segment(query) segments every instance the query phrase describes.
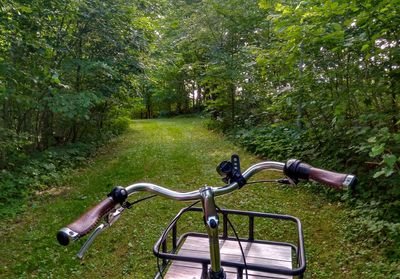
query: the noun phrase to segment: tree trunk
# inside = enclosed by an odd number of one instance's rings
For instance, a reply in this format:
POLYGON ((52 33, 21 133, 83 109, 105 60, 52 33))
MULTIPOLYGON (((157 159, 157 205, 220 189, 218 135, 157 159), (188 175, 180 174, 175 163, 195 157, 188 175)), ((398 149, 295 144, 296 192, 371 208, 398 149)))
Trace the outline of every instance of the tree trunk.
POLYGON ((235 104, 235 92, 236 88, 235 85, 231 84, 230 84, 230 88, 231 102, 231 117, 232 127, 236 126, 235 125, 235 104))

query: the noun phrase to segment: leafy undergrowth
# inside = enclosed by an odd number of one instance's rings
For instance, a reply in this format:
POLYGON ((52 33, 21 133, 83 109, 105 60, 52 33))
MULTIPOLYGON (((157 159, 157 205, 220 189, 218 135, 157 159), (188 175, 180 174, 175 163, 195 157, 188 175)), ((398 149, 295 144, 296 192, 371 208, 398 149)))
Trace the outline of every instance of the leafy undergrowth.
MULTIPOLYGON (((120 220, 96 240, 83 261, 79 261, 74 257, 83 241, 64 247, 57 244, 55 237, 57 230, 72 221, 86 209, 101 200, 116 184, 125 186, 138 181, 152 182, 183 191, 198 189, 204 184, 220 185, 220 180, 215 171, 215 166, 235 152, 241 155, 243 168, 260 160, 236 147, 219 135, 206 130, 198 119, 170 119, 166 120, 136 121, 125 135, 106 147, 85 169, 77 170, 57 189, 34 198, 25 213, 1 223, 0 273, 3 278, 87 278, 114 277, 151 278, 156 271, 156 262, 152 252, 152 247, 170 219, 186 204, 158 198, 136 205, 124 214, 120 220)), ((399 268, 395 263, 388 264, 381 252, 381 247, 372 247, 362 240, 353 238, 350 242, 347 235, 351 230, 352 217, 342 204, 332 204, 322 196, 299 187, 284 187, 277 185, 253 185, 217 199, 219 207, 288 214, 299 217, 303 223, 308 264, 306 278, 395 278, 399 268)), ((281 240, 285 229, 266 223, 257 224, 256 237, 281 240)), ((257 178, 267 178, 278 174, 268 173, 257 178)), ((232 219, 240 231, 243 225, 232 219)), ((190 220, 201 225, 201 218, 190 220)))
POLYGON ((44 151, 35 153, 29 156, 24 154, 17 166, 10 169, 2 169, 0 172, 0 191, 2 194, 0 198, 0 217, 5 217, 7 218, 14 217, 20 212, 25 210, 26 200, 33 194, 42 195, 48 191, 55 191, 48 186, 57 184, 75 168, 84 165, 90 155, 92 155, 98 146, 95 144, 75 143, 60 147, 50 148, 44 151))

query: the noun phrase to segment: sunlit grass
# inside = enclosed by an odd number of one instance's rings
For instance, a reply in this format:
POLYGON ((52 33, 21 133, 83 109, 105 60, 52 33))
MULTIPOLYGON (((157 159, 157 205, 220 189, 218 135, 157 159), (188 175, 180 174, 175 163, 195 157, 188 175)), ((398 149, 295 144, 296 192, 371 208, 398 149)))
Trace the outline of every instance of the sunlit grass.
MULTIPOLYGON (((139 204, 125 214, 119 221, 96 240, 83 261, 79 261, 74 257, 83 242, 82 240, 67 247, 62 247, 56 242, 55 235, 58 229, 71 222, 89 207, 101 200, 116 185, 126 186, 134 182, 145 181, 160 184, 181 191, 193 190, 205 185, 222 185, 214 168, 221 161, 229 158, 232 153, 240 153, 243 168, 260 160, 235 146, 219 135, 206 130, 199 119, 180 119, 167 120, 135 121, 127 133, 104 148, 92 162, 84 169, 75 171, 65 183, 62 189, 51 194, 33 198, 28 210, 15 219, 3 221, 1 225, 0 272, 2 278, 96 278, 105 277, 120 278, 128 276, 132 278, 152 278, 156 271, 156 262, 152 252, 152 247, 169 221, 185 204, 158 198, 139 204)), ((362 278, 379 278, 377 267, 367 261, 382 261, 378 253, 362 255, 357 246, 345 240, 345 228, 348 223, 347 211, 339 204, 331 204, 321 196, 314 195, 298 187, 294 188, 275 185, 255 185, 216 199, 219 207, 256 211, 282 213, 297 216, 302 220, 305 234, 308 265, 306 278, 352 278, 363 273, 362 278)), ((262 238, 282 239, 282 234, 286 229, 273 226, 268 222, 258 224, 256 236, 262 238)), ((201 224, 201 219, 190 219, 201 224)), ((239 230, 242 224, 237 224, 239 230)))

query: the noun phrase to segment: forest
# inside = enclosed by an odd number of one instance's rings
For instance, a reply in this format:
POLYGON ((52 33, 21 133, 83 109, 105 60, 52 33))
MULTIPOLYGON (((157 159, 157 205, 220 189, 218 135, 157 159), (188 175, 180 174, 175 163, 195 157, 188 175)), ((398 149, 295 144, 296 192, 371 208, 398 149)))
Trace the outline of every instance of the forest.
POLYGON ((325 168, 358 174, 359 184, 354 193, 339 193, 309 185, 311 191, 324 192, 331 200, 344 202, 351 209, 358 228, 354 233, 372 240, 377 246, 384 246, 389 263, 400 260, 400 0, 335 1, 331 0, 292 1, 260 0, 53 0, 1 0, 0 7, 0 214, 11 218, 21 211, 21 207, 34 193, 57 184, 70 170, 83 163, 97 148, 125 131, 133 119, 161 118, 192 114, 202 118, 209 129, 224 133, 230 140, 262 158, 281 160, 297 157, 325 168))

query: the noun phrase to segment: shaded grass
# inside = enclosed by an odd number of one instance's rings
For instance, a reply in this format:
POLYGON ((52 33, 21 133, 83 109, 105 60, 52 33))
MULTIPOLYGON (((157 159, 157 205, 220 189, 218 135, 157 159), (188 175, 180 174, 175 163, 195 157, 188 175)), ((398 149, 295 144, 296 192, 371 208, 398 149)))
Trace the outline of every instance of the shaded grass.
MULTIPOLYGON (((64 183, 62 189, 51 194, 33 198, 28 210, 17 218, 1 222, 0 274, 2 278, 89 278, 114 277, 151 278, 156 271, 156 263, 152 251, 152 247, 169 221, 185 204, 158 198, 139 204, 127 212, 115 225, 96 240, 83 261, 79 261, 74 257, 83 241, 66 247, 58 245, 55 238, 56 231, 78 217, 83 211, 101 200, 116 185, 126 186, 137 181, 151 182, 182 191, 197 189, 205 184, 220 185, 220 180, 215 171, 215 166, 235 152, 241 155, 243 168, 260 160, 228 142, 221 136, 204 129, 199 119, 180 119, 134 121, 126 134, 104 148, 88 167, 74 172, 64 183)), ((348 214, 341 204, 331 204, 321 196, 310 193, 298 187, 293 188, 274 185, 255 185, 216 199, 220 207, 257 211, 289 214, 301 218, 304 229, 308 266, 306 278, 352 278, 356 276, 364 278, 386 278, 384 262, 378 251, 371 253, 364 249, 361 243, 350 243, 345 239, 346 229, 349 224, 348 214)), ((255 237, 281 240, 287 229, 266 222, 258 225, 255 237)), ((240 231, 245 229, 238 219, 233 221, 240 231)), ((195 224, 201 224, 201 220, 189 219, 195 224)), ((276 176, 270 173, 257 178, 276 176)))

